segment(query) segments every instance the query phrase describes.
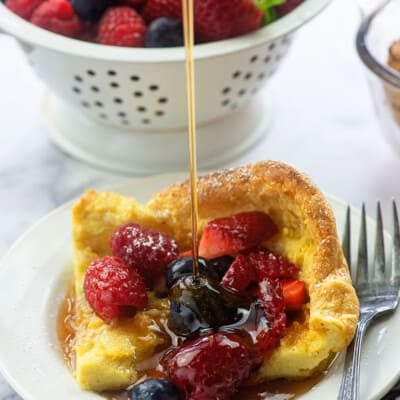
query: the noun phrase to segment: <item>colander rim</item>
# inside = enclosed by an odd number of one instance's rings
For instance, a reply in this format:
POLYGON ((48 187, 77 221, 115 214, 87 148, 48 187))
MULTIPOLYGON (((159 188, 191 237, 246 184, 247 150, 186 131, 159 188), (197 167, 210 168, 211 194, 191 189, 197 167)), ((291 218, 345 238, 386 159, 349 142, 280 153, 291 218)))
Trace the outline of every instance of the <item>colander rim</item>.
POLYGON ((387 83, 400 89, 400 74, 393 69, 382 63, 374 56, 368 47, 367 42, 367 37, 372 23, 381 10, 380 8, 373 13, 365 18, 361 23, 358 29, 356 37, 356 49, 359 56, 362 61, 367 68, 381 79, 387 83))
MULTIPOLYGON (((125 48, 113 46, 108 46, 91 43, 62 36, 37 27, 21 18, 6 8, 4 4, 0 1, 0 30, 10 34, 26 44, 33 46, 39 46, 62 53, 67 54, 106 61, 145 63, 149 62, 153 63, 176 62, 183 61, 185 56, 183 48, 159 48, 155 49, 141 48, 125 48)), ((208 58, 220 56, 246 50, 277 39, 288 34, 301 26, 321 12, 332 0, 306 0, 293 11, 275 22, 252 33, 235 38, 209 43, 195 45, 194 55, 196 59, 208 58)))

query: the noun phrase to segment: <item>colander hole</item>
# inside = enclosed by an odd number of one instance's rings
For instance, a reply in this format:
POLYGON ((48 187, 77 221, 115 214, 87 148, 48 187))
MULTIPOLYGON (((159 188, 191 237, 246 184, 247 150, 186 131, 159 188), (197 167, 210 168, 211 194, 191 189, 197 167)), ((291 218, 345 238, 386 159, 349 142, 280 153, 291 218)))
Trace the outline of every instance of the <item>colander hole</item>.
POLYGON ((114 98, 114 102, 117 104, 122 104, 123 102, 124 101, 120 98, 114 98))
POLYGON ((123 120, 122 123, 124 125, 128 125, 131 123, 127 120, 123 120))
POLYGON ((103 103, 99 101, 95 101, 95 103, 94 103, 97 107, 102 108, 103 107, 103 103))
POLYGON ((260 73, 258 76, 258 78, 259 80, 263 80, 265 77, 265 73, 260 73))
POLYGON ((90 69, 86 71, 87 73, 87 75, 91 76, 95 76, 96 74, 96 72, 90 69))
POLYGON ((141 122, 143 122, 141 123, 148 125, 146 124, 150 124, 151 120, 150 122, 150 119, 146 118, 144 120, 143 118, 141 122))
POLYGON ((96 86, 92 86, 91 89, 93 92, 99 92, 100 89, 96 86))
POLYGON ((77 76, 74 76, 75 81, 78 82, 82 82, 83 80, 84 79, 80 76, 76 75, 77 76))
POLYGON ((129 78, 133 81, 136 82, 140 80, 140 77, 136 75, 133 75, 129 78))
POLYGON ((158 101, 160 104, 164 104, 168 102, 168 98, 162 97, 158 99, 158 101))
POLYGON ((223 105, 221 106, 226 106, 230 104, 230 100, 228 99, 224 99, 221 104, 223 105))
POLYGON ((112 70, 108 70, 107 73, 109 76, 116 76, 117 72, 116 74, 116 71, 112 70))
POLYGON ((139 106, 138 108, 137 106, 137 111, 140 112, 146 112, 147 110, 147 108, 143 106, 139 106))
POLYGON ((163 117, 165 113, 163 113, 165 112, 161 110, 157 110, 155 113, 155 115, 161 117, 162 115, 163 117))
POLYGON ((237 78, 241 75, 241 71, 235 71, 232 76, 235 80, 237 78))
POLYGON ((136 91, 133 93, 134 97, 142 97, 143 95, 144 94, 140 91, 136 91))
POLYGON ((258 55, 255 55, 251 57, 250 60, 251 63, 255 63, 258 59, 258 55))
POLYGON ((222 90, 222 94, 226 94, 230 93, 231 89, 230 87, 226 87, 222 90))
POLYGON ((237 108, 237 104, 235 103, 233 103, 230 108, 232 109, 230 110, 236 110, 237 108))
POLYGON ((77 87, 73 87, 72 89, 76 94, 80 94, 81 92, 81 90, 77 87))
POLYGON ((118 112, 118 116, 122 117, 126 117, 127 113, 126 115, 126 112, 124 112, 120 111, 122 112, 118 112))
POLYGON ((90 106, 89 102, 85 101, 82 101, 81 104, 83 107, 87 108, 91 107, 90 106))
POLYGON ((157 91, 159 88, 159 86, 157 85, 150 85, 149 88, 150 91, 157 91))
POLYGON ((252 76, 253 74, 250 72, 249 72, 245 74, 244 78, 245 80, 249 80, 252 76))
POLYGON ((268 54, 264 59, 264 63, 269 63, 271 60, 271 58, 268 54))
POLYGON ((271 43, 269 46, 269 50, 271 51, 275 49, 276 45, 275 43, 271 43))
POLYGON ((246 94, 246 89, 242 89, 238 91, 238 95, 241 96, 242 96, 246 94))
POLYGON ((116 82, 111 82, 110 85, 112 88, 118 88, 119 86, 120 85, 116 82))
POLYGON ((100 113, 99 116, 101 119, 107 119, 108 118, 107 114, 103 113, 100 113))

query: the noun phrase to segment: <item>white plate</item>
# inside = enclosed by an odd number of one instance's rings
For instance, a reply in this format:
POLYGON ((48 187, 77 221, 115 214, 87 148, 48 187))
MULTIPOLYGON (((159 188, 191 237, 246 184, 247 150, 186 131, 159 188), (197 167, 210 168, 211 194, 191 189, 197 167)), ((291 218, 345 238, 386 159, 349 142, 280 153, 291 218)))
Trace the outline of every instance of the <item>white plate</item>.
MULTIPOLYGON (((80 391, 63 360, 56 334, 56 318, 58 307, 67 289, 72 267, 71 227, 70 214, 70 203, 58 209, 41 220, 20 239, 4 257, 0 263, 0 281, 2 286, 0 292, 0 362, 2 372, 17 392, 26 400, 44 400, 48 399, 67 400, 100 400, 96 393, 80 391)), ((369 331, 364 346, 361 376, 361 399, 366 400, 378 399, 389 390, 399 376, 400 332, 400 320, 398 312, 393 316, 382 320, 369 331)), ((145 203, 152 193, 177 180, 185 178, 184 174, 170 174, 156 177, 135 179, 111 188, 121 193, 133 195, 140 201, 145 203)), ((340 381, 343 359, 342 355, 337 360, 326 377, 308 393, 301 396, 301 400, 332 400, 336 399, 340 381)), ((330 198, 338 223, 340 233, 346 207, 338 200, 330 198)), ((352 232, 358 232, 359 211, 353 209, 352 232)), ((368 226, 369 237, 373 238, 374 222, 369 219, 368 226)))

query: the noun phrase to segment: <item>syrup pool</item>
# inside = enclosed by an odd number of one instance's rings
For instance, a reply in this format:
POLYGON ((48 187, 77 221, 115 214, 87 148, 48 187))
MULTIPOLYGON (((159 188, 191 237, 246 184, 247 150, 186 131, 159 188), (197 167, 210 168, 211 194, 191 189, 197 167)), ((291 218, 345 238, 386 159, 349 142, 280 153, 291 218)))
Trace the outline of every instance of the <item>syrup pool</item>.
MULTIPOLYGON (((326 372, 324 372, 307 379, 297 381, 279 380, 269 382, 264 384, 243 387, 231 400, 291 400, 311 390, 325 376, 326 372)), ((58 337, 65 361, 70 369, 73 370, 75 365, 74 347, 75 337, 75 296, 72 284, 59 308, 57 319, 57 331, 58 337)), ((108 400, 129 400, 129 395, 127 391, 110 392, 101 394, 108 400)), ((150 376, 159 375, 159 371, 143 371, 143 376, 150 376)))

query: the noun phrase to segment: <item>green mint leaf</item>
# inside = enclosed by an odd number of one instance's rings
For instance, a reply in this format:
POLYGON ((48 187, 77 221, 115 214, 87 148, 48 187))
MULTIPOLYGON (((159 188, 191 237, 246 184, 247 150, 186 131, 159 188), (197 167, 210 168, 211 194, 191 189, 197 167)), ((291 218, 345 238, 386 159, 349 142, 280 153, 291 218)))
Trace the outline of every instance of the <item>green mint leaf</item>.
POLYGON ((255 0, 255 3, 258 8, 263 11, 266 11, 275 6, 283 4, 287 0, 255 0))

